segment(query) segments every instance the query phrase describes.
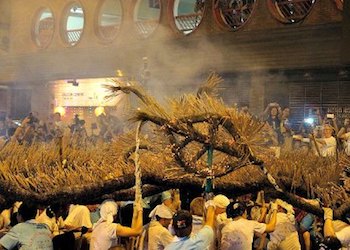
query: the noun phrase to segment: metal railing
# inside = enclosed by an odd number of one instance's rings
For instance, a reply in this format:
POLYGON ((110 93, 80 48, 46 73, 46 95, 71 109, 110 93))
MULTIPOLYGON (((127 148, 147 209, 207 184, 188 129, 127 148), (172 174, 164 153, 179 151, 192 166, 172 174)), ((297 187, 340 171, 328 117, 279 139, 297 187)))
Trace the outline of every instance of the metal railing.
POLYGON ((202 13, 192 13, 194 14, 180 15, 175 17, 176 22, 177 26, 180 31, 185 32, 193 31, 200 23, 202 19, 202 13))
POLYGON ((120 24, 117 24, 113 25, 99 26, 99 31, 101 35, 104 39, 109 39, 113 38, 118 30, 119 30, 120 24))
POLYGON ((278 9, 279 14, 290 21, 295 21, 303 19, 309 12, 311 8, 315 2, 315 0, 279 0, 275 0, 275 5, 278 9))
POLYGON ((72 45, 76 44, 79 40, 80 40, 83 29, 79 29, 75 30, 67 30, 66 32, 67 38, 67 42, 72 45))
POLYGON ((138 31, 141 36, 146 37, 148 36, 155 30, 159 23, 159 22, 158 18, 157 20, 140 20, 136 21, 136 26, 138 31))

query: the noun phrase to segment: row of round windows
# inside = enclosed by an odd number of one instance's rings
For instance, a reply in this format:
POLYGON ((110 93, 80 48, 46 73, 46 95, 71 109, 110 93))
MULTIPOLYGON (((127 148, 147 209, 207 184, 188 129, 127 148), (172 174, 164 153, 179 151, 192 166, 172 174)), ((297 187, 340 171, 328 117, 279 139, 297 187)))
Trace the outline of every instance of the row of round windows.
MULTIPOLYGON (((235 31, 244 25, 252 15, 255 10, 257 0, 214 0, 214 14, 218 24, 224 28, 235 31)), ((120 0, 103 0, 97 8, 95 26, 95 31, 98 37, 103 41, 110 42, 114 40, 121 26, 123 14, 122 11, 122 4, 120 0)), ((205 10, 205 0, 174 0, 173 13, 173 18, 174 26, 182 33, 186 35, 192 33, 200 24, 205 10)), ((304 19, 309 13, 315 2, 321 0, 268 0, 268 6, 275 18, 284 23, 295 23, 304 19)), ((84 28, 85 19, 83 6, 78 2, 74 2, 65 7, 61 24, 60 34, 64 42, 71 46, 76 45, 81 39, 84 28)), ((159 23, 161 6, 160 0, 138 0, 136 6, 134 13, 134 21, 137 32, 141 37, 146 38, 156 29, 159 23)), ((45 48, 51 43, 55 30, 55 21, 53 12, 48 8, 41 8, 36 15, 34 20, 33 39, 37 46, 41 48, 45 48)), ((333 0, 339 9, 342 9, 343 4, 343 0, 333 0)))

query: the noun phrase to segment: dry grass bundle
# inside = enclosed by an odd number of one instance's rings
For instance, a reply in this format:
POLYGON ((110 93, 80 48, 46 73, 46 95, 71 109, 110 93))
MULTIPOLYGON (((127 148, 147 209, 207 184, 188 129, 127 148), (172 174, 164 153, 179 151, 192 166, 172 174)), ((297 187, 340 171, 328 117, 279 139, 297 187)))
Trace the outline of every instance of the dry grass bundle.
MULTIPOLYGON (((340 164, 334 159, 327 159, 295 152, 284 155, 279 159, 274 158, 271 151, 266 147, 266 137, 263 131, 264 124, 247 114, 241 113, 237 109, 228 107, 220 99, 216 98, 214 88, 223 80, 213 73, 196 95, 188 94, 176 99, 169 99, 163 107, 153 98, 149 96, 135 83, 125 83, 115 79, 115 85, 107 87, 115 94, 132 92, 142 100, 143 104, 140 108, 134 111, 131 121, 142 121, 146 124, 143 128, 140 149, 140 162, 142 169, 143 183, 163 188, 168 187, 177 187, 202 189, 203 177, 208 177, 207 154, 208 148, 213 147, 214 155, 212 170, 214 174, 216 189, 221 192, 239 194, 262 190, 272 190, 271 183, 259 167, 264 163, 270 173, 284 189, 285 194, 277 193, 275 196, 291 198, 291 203, 308 207, 298 200, 294 194, 309 198, 319 197, 325 201, 330 194, 335 198, 335 203, 341 201, 338 214, 344 214, 350 206, 345 188, 340 186, 341 181, 346 182, 347 178, 342 175, 345 164, 350 163, 343 157, 340 164)), ((86 203, 115 195, 123 195, 130 199, 133 191, 134 179, 135 136, 133 131, 117 138, 114 142, 81 148, 64 144, 63 155, 59 155, 58 144, 36 144, 29 146, 12 143, 0 150, 0 188, 8 201, 19 199, 32 199, 44 204, 54 200, 61 200, 72 202, 86 203)))

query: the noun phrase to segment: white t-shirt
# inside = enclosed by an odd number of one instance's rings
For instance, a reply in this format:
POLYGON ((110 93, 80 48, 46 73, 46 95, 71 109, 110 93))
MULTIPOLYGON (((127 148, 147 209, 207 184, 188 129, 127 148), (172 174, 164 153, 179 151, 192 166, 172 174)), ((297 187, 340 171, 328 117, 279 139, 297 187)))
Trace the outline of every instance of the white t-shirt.
POLYGON ((91 218, 90 217, 90 213, 89 209, 85 206, 81 205, 71 205, 69 211, 69 213, 67 217, 64 222, 65 225, 69 225, 73 227, 78 228, 84 226, 88 228, 92 228, 91 218))
POLYGON ((169 231, 164 227, 157 221, 154 220, 150 222, 150 223, 148 231, 148 250, 163 250, 166 246, 172 242, 174 238, 169 231))
POLYGON ((118 238, 116 232, 119 224, 113 223, 102 222, 95 227, 94 228, 91 235, 90 248, 90 250, 107 250, 117 245, 119 243, 117 242, 118 238))
POLYGON ((53 250, 53 246, 51 238, 51 233, 48 228, 45 224, 38 223, 34 220, 28 220, 28 221, 15 225, 7 234, 0 239, 0 244, 4 247, 9 250, 19 247, 19 250, 53 250))
POLYGON ((332 136, 328 138, 323 138, 323 140, 325 143, 325 145, 322 145, 321 150, 321 155, 324 157, 331 156, 335 156, 336 152, 336 145, 337 147, 336 139, 332 136))
POLYGON ((343 247, 343 249, 350 249, 350 226, 347 226, 340 231, 335 233, 337 238, 338 238, 341 243, 343 247))
POLYGON ((343 142, 344 144, 344 148, 345 152, 349 157, 350 155, 350 132, 349 132, 344 135, 345 137, 344 142, 343 142))
POLYGON ((233 249, 238 250, 247 250, 252 249, 253 238, 255 233, 263 234, 266 229, 266 224, 242 218, 231 221, 226 224, 222 230, 221 246, 221 250, 229 250, 233 249))
POLYGON ((173 241, 168 245, 166 246, 165 250, 197 250, 207 250, 211 247, 214 240, 214 233, 213 229, 209 226, 205 225, 198 233, 189 237, 185 237, 181 238, 175 236, 173 241))

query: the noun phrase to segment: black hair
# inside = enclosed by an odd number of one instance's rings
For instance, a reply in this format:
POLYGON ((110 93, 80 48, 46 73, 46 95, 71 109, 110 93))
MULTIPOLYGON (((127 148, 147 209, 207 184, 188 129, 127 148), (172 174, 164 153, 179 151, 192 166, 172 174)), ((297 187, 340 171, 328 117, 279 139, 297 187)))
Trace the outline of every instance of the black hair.
POLYGON ((243 215, 247 208, 246 204, 241 202, 232 202, 227 206, 226 211, 228 219, 229 218, 234 218, 243 215))
POLYGON ((35 218, 37 214, 37 207, 36 205, 31 203, 23 202, 20 206, 18 210, 18 214, 22 217, 24 221, 30 220, 35 218))
POLYGON ((190 235, 192 230, 192 216, 190 212, 186 210, 179 210, 178 212, 174 214, 173 219, 173 226, 176 236, 180 237, 186 237, 190 235))
POLYGON ((61 204, 57 203, 54 203, 50 205, 46 208, 46 213, 49 218, 53 218, 53 217, 57 216, 59 217, 60 215, 60 211, 62 214, 62 212, 65 208, 65 206, 61 204))
POLYGON ((17 216, 18 212, 14 212, 16 213, 12 213, 10 217, 10 226, 13 227, 18 224, 17 216))
POLYGON ((333 250, 337 250, 341 248, 342 248, 342 247, 341 243, 337 237, 331 236, 327 236, 329 237, 325 237, 324 241, 323 239, 323 243, 327 248, 325 249, 333 250))

